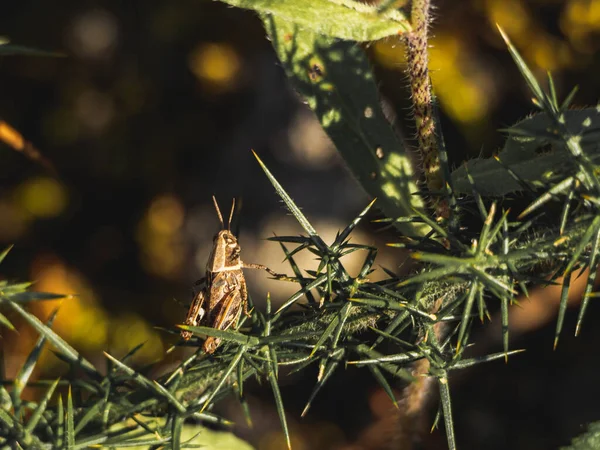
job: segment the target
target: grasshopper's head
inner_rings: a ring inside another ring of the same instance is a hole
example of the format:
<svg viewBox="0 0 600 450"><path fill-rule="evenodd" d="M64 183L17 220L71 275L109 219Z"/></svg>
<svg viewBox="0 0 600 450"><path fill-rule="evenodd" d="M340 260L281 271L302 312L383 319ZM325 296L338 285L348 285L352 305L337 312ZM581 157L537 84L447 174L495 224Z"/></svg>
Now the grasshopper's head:
<svg viewBox="0 0 600 450"><path fill-rule="evenodd" d="M211 256L209 259L207 270L214 272L222 271L232 267L241 266L240 255L240 247L236 238L230 230L230 226L235 206L235 199L233 202L230 214L227 228L225 228L221 213L217 203L215 197L213 196L216 211L223 229L216 234L213 241L213 248Z"/></svg>
<svg viewBox="0 0 600 450"><path fill-rule="evenodd" d="M222 258L217 258L217 254L222 255L223 267L235 266L240 264L240 247L236 237L228 230L222 230L214 237L214 245L213 247L215 255L215 262Z"/></svg>

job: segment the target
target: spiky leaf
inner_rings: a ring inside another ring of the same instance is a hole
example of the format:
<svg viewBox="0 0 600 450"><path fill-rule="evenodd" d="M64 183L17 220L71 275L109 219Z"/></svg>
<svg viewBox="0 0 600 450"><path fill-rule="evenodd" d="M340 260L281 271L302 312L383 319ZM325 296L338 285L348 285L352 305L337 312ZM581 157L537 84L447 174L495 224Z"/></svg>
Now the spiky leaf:
<svg viewBox="0 0 600 450"><path fill-rule="evenodd" d="M264 17L265 26L289 79L314 112L349 167L365 190L372 196L378 198L378 205L389 218L412 215L412 208L423 209L423 203L420 197L413 194L418 190L413 180L414 172L405 144L396 134L387 120L381 107L379 93L367 58L363 49L351 42L338 40L324 36L280 18ZM427 227L422 224L397 223L398 227L408 233L426 232Z"/></svg>
<svg viewBox="0 0 600 450"><path fill-rule="evenodd" d="M319 34L357 41L369 41L400 34L410 31L410 24L401 12L394 9L381 13L373 6L354 0L289 0L285 1L273 0L223 0L228 4L242 8L254 10L262 14L275 17L279 19L293 21L299 28L308 29Z"/></svg>
<svg viewBox="0 0 600 450"><path fill-rule="evenodd" d="M467 170L471 175L480 194L490 196L502 196L514 192L521 191L525 188L507 171L507 167L528 184L547 179L550 175L573 165L572 157L565 149L560 137L556 135L552 119L545 113L538 113L519 122L508 129L509 136L503 149L498 154L499 161L493 158L471 160L453 172L452 176L455 190L462 193L470 193L473 189L468 179ZM566 127L572 135L581 135L581 145L584 152L594 161L600 161L600 148L597 144L600 134L600 105L593 108L565 111L564 118Z"/></svg>

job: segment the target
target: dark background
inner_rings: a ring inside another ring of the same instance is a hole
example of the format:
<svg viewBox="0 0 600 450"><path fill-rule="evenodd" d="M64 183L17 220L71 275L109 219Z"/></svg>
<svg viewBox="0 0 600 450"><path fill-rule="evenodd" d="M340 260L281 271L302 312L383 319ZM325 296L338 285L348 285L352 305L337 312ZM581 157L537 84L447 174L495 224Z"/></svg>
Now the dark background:
<svg viewBox="0 0 600 450"><path fill-rule="evenodd" d="M63 302L54 329L101 367L104 349L119 357L140 342L147 342L135 361L140 365L160 360L173 339L154 327L170 327L183 321L187 304L192 283L202 275L212 236L218 227L210 198L215 194L225 215L233 196L244 200L238 219L244 259L285 271L279 246L263 241L267 236L300 233L300 229L284 209L249 151L253 147L327 240L368 202L311 115L289 87L256 15L212 1L49 2L33 0L3 3L0 32L16 44L63 52L65 58L7 57L0 59L0 118L18 130L56 168L57 175L0 143L0 242L16 245L1 269L6 278L36 280L38 290L80 294ZM501 24L539 76L551 69L562 97L576 84L581 88L573 103L582 106L596 104L599 94L600 2L592 0L544 1L437 1L431 53L434 86L442 106L444 134L455 164L480 153L488 155L501 146L504 137L496 131L531 113L530 97L493 24ZM600 418L596 343L600 342L598 327L593 323L599 309L592 304L581 338L571 338L576 310L570 310L559 350L552 352L556 293L541 290L514 313L512 347L527 348L528 353L512 358L508 366L496 362L456 375L453 395L460 448L513 449L547 449L566 444L586 423ZM349 370L333 379L305 421L298 418L316 374L292 379L284 391L289 407L295 448L377 449L394 425L389 402L365 373ZM382 90L407 134L412 135L402 44L388 39L368 46ZM252 401L260 418L254 430L235 429L260 449L280 449L279 425L269 392L257 389ZM12 377L37 336L21 326L18 333L3 332L6 375ZM396 237L367 224L358 231L354 241L380 246L379 264L396 269L403 255L382 245ZM261 274L246 274L257 304L269 290L280 303L290 292ZM499 351L500 334L482 330L476 352ZM64 367L49 353L44 356L43 375L59 373ZM45 318L58 302L43 302L31 308ZM445 448L443 433L434 432L425 447ZM233 403L229 411L234 418L240 412Z"/></svg>

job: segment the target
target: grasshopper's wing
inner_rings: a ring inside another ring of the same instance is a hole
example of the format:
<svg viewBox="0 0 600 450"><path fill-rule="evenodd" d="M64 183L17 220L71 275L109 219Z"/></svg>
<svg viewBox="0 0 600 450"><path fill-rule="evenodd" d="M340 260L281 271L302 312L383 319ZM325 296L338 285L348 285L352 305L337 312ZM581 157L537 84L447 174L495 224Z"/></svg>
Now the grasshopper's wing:
<svg viewBox="0 0 600 450"><path fill-rule="evenodd" d="M214 312L214 320L212 327L219 330L226 330L233 324L237 322L242 304L242 295L239 288L228 293L217 306ZM221 339L209 336L205 341L203 347L204 352L211 354L215 351L220 343Z"/></svg>
<svg viewBox="0 0 600 450"><path fill-rule="evenodd" d="M229 293L228 293L220 304L216 313L214 322L212 326L216 329L223 330L227 329L236 322L240 312L242 304L242 299L240 290L235 290Z"/></svg>
<svg viewBox="0 0 600 450"><path fill-rule="evenodd" d="M239 275L243 276L240 270L239 274L235 271L220 271L212 274L211 280L210 278L207 302L207 325L218 329L215 324L219 319L223 304L231 293L240 290L240 284Z"/></svg>

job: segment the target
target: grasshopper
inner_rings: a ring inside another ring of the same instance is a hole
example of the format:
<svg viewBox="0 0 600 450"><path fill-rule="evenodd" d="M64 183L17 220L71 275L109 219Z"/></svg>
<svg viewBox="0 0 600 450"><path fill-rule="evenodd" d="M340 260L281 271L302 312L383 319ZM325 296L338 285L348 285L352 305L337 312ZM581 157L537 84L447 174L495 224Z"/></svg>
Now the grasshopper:
<svg viewBox="0 0 600 450"><path fill-rule="evenodd" d="M185 325L192 326L204 325L220 330L227 330L231 325L236 325L242 308L245 315L250 317L248 310L248 296L247 287L243 272L243 268L262 269L277 277L282 277L264 265L244 263L240 257L240 246L235 236L230 229L235 206L234 198L226 229L217 201L213 195L213 202L222 228L215 236L213 240L213 247L206 268L206 276L195 284L200 287L193 299L186 317ZM208 336L203 345L203 351L208 354L214 353L220 343L220 339ZM185 340L189 340L192 336L192 332L181 330L181 337Z"/></svg>

